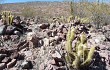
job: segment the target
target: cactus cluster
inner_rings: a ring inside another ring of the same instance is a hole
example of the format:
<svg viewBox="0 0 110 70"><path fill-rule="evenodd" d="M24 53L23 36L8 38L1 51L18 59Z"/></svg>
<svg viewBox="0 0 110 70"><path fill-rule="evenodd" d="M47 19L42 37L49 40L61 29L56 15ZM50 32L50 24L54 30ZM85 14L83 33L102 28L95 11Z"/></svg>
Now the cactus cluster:
<svg viewBox="0 0 110 70"><path fill-rule="evenodd" d="M73 17L75 16L70 16L67 18L67 22L71 22L72 20L76 19L80 21L80 23L90 23L91 22L90 18L84 17L86 18L80 18L77 16Z"/></svg>
<svg viewBox="0 0 110 70"><path fill-rule="evenodd" d="M8 25L12 25L13 20L14 16L12 15L10 11L4 11L0 14L2 15L3 22Z"/></svg>
<svg viewBox="0 0 110 70"><path fill-rule="evenodd" d="M76 36L75 37L76 34L75 33L76 29L74 28L73 28L69 30L67 34L67 42L65 48L67 52L67 56L66 54L65 57L66 61L70 68L71 67L77 69L78 69L88 66L91 62L94 54L95 48L96 47L90 47L92 48L88 49L87 44L87 37L85 33L83 31L79 37L78 35L79 39L78 41L77 39L77 42L74 47L74 51L73 48L72 43Z"/></svg>

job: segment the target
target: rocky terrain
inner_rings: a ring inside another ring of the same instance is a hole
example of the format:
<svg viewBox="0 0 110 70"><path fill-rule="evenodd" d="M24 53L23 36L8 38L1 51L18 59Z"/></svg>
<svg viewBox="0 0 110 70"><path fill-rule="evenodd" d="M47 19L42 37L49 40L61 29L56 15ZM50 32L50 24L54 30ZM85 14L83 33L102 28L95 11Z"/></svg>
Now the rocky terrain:
<svg viewBox="0 0 110 70"><path fill-rule="evenodd" d="M0 38L0 70L26 70L24 69L31 70L70 70L67 63L66 64L65 56L66 52L65 48L67 39L66 40L68 30L72 28L73 27L77 29L76 34L78 36L83 32L85 32L87 36L87 42L88 48L91 48L92 45L95 45L95 51L93 59L90 65L85 69L81 69L84 70L109 70L110 68L110 47L109 49L110 44L110 40L109 33L110 35L109 28L110 30L110 25L105 26L101 29L94 29L94 27L89 24L81 24L80 22L76 21L75 21L72 23L43 23L37 24L33 21L34 22L30 21L27 23L30 25L26 26L28 30L22 34L12 35L1 35ZM74 46L76 42L74 40L72 45ZM74 50L74 47L73 48Z"/></svg>

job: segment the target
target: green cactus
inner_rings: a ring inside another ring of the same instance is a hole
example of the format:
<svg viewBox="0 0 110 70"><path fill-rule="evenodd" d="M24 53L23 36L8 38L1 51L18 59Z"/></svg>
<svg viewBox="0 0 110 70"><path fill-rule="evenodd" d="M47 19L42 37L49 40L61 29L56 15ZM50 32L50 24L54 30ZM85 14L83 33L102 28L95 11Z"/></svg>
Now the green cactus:
<svg viewBox="0 0 110 70"><path fill-rule="evenodd" d="M74 40L75 36L75 29L73 27L71 31L69 30L67 34L67 46L69 47L66 47L67 52L72 52L72 41Z"/></svg>
<svg viewBox="0 0 110 70"><path fill-rule="evenodd" d="M72 50L72 42L75 38L75 33L76 29L74 28L72 28L72 29L68 31L67 38L67 42L65 47L67 52L67 55L65 56L67 63L69 63L70 66L71 64L73 68L79 69L88 65L91 63L95 50L95 47L91 47L89 51L87 45L87 40L86 42L87 38L85 33L81 33L80 39L79 39L74 47L75 49L75 51Z"/></svg>
<svg viewBox="0 0 110 70"><path fill-rule="evenodd" d="M77 69L79 69L80 65L80 57L76 55L75 54L75 59L72 64L73 67Z"/></svg>
<svg viewBox="0 0 110 70"><path fill-rule="evenodd" d="M10 14L12 13L9 11L4 11L1 13L2 17L2 18L5 24L6 23L8 25L12 25L13 20L14 16Z"/></svg>
<svg viewBox="0 0 110 70"><path fill-rule="evenodd" d="M84 32L81 34L80 40L82 44L83 43L86 41L86 36Z"/></svg>
<svg viewBox="0 0 110 70"><path fill-rule="evenodd" d="M81 66L85 66L89 65L92 60L94 54L95 48L96 47L92 47L91 49L90 47L90 50L88 54L87 58L81 65Z"/></svg>

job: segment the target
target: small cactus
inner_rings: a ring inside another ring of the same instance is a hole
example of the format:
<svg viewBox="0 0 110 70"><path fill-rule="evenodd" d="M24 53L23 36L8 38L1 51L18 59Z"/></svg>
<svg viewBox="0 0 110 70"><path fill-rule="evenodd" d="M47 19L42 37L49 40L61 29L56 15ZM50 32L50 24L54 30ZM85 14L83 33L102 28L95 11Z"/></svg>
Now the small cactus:
<svg viewBox="0 0 110 70"><path fill-rule="evenodd" d="M14 16L10 14L12 13L9 11L4 11L2 13L1 12L2 18L5 24L10 25L12 25L13 20Z"/></svg>
<svg viewBox="0 0 110 70"><path fill-rule="evenodd" d="M72 41L74 40L75 36L75 29L73 27L71 31L69 30L67 34L67 46L69 47L66 47L67 52L72 52Z"/></svg>
<svg viewBox="0 0 110 70"><path fill-rule="evenodd" d="M80 40L82 44L83 43L86 41L86 36L84 32L81 34Z"/></svg>
<svg viewBox="0 0 110 70"><path fill-rule="evenodd" d="M95 47L91 47L89 51L87 45L87 40L86 42L87 38L85 33L81 33L81 35L79 41L77 41L77 42L74 48L75 48L75 51L72 50L72 42L75 38L75 30L76 32L75 28L72 28L72 29L68 31L67 38L67 44L65 48L66 48L67 54L65 57L66 57L67 64L68 62L71 66L72 65L73 68L79 69L88 65L91 63L95 50Z"/></svg>

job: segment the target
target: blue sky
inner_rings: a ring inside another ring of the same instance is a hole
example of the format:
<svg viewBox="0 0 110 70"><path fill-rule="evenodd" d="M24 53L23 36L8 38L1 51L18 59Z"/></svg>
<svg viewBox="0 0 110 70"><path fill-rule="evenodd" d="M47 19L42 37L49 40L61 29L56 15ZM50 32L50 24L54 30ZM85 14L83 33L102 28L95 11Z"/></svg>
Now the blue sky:
<svg viewBox="0 0 110 70"><path fill-rule="evenodd" d="M24 2L37 1L65 1L63 0L0 0L1 1L3 2L1 3L13 3ZM110 0L103 0L105 2L110 2ZM89 0L92 1L97 1L95 0ZM76 0L74 1L78 1L80 0ZM65 0L67 1L69 0ZM103 1L101 0L99 0L101 1Z"/></svg>

